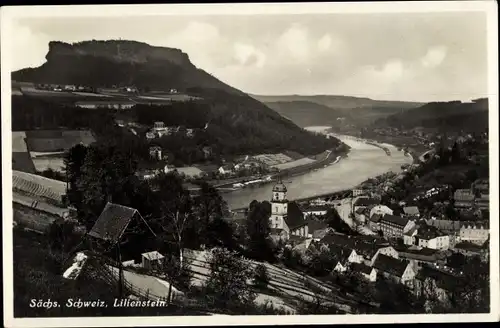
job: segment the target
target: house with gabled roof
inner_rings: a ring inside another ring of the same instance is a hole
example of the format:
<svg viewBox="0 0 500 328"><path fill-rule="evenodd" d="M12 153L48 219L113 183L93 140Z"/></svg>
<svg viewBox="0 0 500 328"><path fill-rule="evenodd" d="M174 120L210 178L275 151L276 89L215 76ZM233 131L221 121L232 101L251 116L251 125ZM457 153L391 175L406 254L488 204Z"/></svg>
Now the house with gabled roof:
<svg viewBox="0 0 500 328"><path fill-rule="evenodd" d="M394 248L384 241L370 236L349 236L332 232L330 232L319 241L318 244L328 247L337 247L351 249L355 251L358 259L356 262L363 262L368 265L372 265L374 260L378 254L385 254L389 256L397 257L398 255Z"/></svg>
<svg viewBox="0 0 500 328"><path fill-rule="evenodd" d="M357 212L355 211L361 208L370 208L379 204L380 204L380 200L375 198L365 197L364 196L356 199L353 204L352 212Z"/></svg>
<svg viewBox="0 0 500 328"><path fill-rule="evenodd" d="M379 223L380 229L386 237L393 238L402 238L404 233L413 227L416 224L411 220L399 216L391 215L385 215L379 219Z"/></svg>
<svg viewBox="0 0 500 328"><path fill-rule="evenodd" d="M350 248L337 246L338 245L328 245L328 250L335 260L336 264L334 266L333 271L342 273L346 271L351 263L362 263L362 258L356 252L356 251Z"/></svg>
<svg viewBox="0 0 500 328"><path fill-rule="evenodd" d="M422 225L419 226L413 239L414 245L421 247L440 250L445 250L450 248L450 236L433 226Z"/></svg>
<svg viewBox="0 0 500 328"><path fill-rule="evenodd" d="M115 244L119 242L122 244L127 243L129 234L136 227L142 225L146 231L150 232L152 236L156 236L154 232L141 215L137 209L114 203L108 202L90 231L88 235L96 240L109 244Z"/></svg>
<svg viewBox="0 0 500 328"><path fill-rule="evenodd" d="M443 303L447 303L449 300L452 292L457 289L460 279L461 278L427 266L423 266L416 275L415 278L414 291L417 296L422 296L428 299L435 299Z"/></svg>
<svg viewBox="0 0 500 328"><path fill-rule="evenodd" d="M312 240L318 241L322 239L326 234L332 230L325 222L320 221L313 218L309 218L305 221L307 222L308 230L308 237L314 239Z"/></svg>
<svg viewBox="0 0 500 328"><path fill-rule="evenodd" d="M418 207L416 206L407 206L403 207L403 212L406 217L411 218L417 218L420 216L420 212Z"/></svg>
<svg viewBox="0 0 500 328"><path fill-rule="evenodd" d="M377 270L373 267L367 265L363 263L352 263L350 266L351 270L358 273L365 279L371 282L375 282L377 278Z"/></svg>
<svg viewBox="0 0 500 328"><path fill-rule="evenodd" d="M409 286L413 285L413 281L415 277L416 273L413 267L409 261L401 260L381 254L376 259L372 267L376 269L378 273L386 277L394 280L399 283Z"/></svg>
<svg viewBox="0 0 500 328"><path fill-rule="evenodd" d="M489 226L488 222L460 222L460 230L459 235L460 241L466 241L480 245L484 244L489 237Z"/></svg>
<svg viewBox="0 0 500 328"><path fill-rule="evenodd" d="M469 208L473 206L474 204L475 195L471 189L457 189L454 194L455 207L460 208Z"/></svg>

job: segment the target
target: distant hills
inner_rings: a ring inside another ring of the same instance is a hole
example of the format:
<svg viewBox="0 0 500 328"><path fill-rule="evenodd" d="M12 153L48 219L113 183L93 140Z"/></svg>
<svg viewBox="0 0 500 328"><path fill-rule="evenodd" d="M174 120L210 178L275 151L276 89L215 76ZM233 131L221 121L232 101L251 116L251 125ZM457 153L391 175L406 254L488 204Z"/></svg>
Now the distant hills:
<svg viewBox="0 0 500 328"><path fill-rule="evenodd" d="M375 100L368 98L332 95L315 95L311 96L291 95L264 96L260 95L250 95L254 98L262 102L282 115L289 118L300 126L323 125L331 125L340 129L350 125L361 127L372 123L378 119L421 106L423 103L396 101Z"/></svg>
<svg viewBox="0 0 500 328"><path fill-rule="evenodd" d="M129 86L134 86L141 91L147 90L164 91L175 89L182 93L201 97L210 108L207 118L210 123L210 140L217 140L226 146L227 151L248 153L265 151L284 150L295 151L305 155L317 154L327 149L335 148L341 144L337 139L329 139L307 132L259 101L217 79L191 63L187 54L178 49L152 46L142 42L118 40L98 41L93 40L71 44L53 41L49 43L49 50L46 56L47 61L39 67L23 69L12 73L12 80L20 82L28 82L44 84L68 84L90 86L96 88L107 88Z"/></svg>
<svg viewBox="0 0 500 328"><path fill-rule="evenodd" d="M482 98L467 102L456 101L444 102L431 102L420 107L391 115L377 120L373 125L380 126L387 126L408 129L418 127L437 129L444 131L457 131L461 130L468 131L484 131L488 129L488 120L489 116L488 109L488 98Z"/></svg>

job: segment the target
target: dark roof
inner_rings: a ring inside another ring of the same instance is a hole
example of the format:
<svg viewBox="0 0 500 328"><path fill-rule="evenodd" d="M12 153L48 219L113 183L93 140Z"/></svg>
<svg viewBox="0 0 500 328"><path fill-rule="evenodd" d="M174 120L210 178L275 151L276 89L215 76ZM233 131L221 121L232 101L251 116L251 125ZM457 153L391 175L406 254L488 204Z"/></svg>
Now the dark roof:
<svg viewBox="0 0 500 328"><path fill-rule="evenodd" d="M349 257L352 253L353 249L332 244L328 246L329 250L331 254L335 259L343 264L347 262Z"/></svg>
<svg viewBox="0 0 500 328"><path fill-rule="evenodd" d="M29 153L27 152L13 152L12 155L12 170L20 171L34 174L36 171L34 164Z"/></svg>
<svg viewBox="0 0 500 328"><path fill-rule="evenodd" d="M354 202L354 206L367 206L380 204L380 202L378 199L372 198L359 198Z"/></svg>
<svg viewBox="0 0 500 328"><path fill-rule="evenodd" d="M455 249L461 249L474 252L480 252L483 248L482 246L476 245L476 244L464 241L465 242L461 242L455 245Z"/></svg>
<svg viewBox="0 0 500 328"><path fill-rule="evenodd" d="M303 213L300 208L296 202L290 202L288 203L287 212L287 216L285 217L285 221L289 229L293 229L306 225L306 220L305 222Z"/></svg>
<svg viewBox="0 0 500 328"><path fill-rule="evenodd" d="M435 281L438 287L448 291L452 291L456 289L456 287L459 282L460 278L435 269L431 268L427 266L423 266L416 275L416 279L423 281L427 279L431 279Z"/></svg>
<svg viewBox="0 0 500 328"><path fill-rule="evenodd" d="M352 269L357 272L362 273L369 275L371 272L373 268L362 263L352 263L351 266Z"/></svg>
<svg viewBox="0 0 500 328"><path fill-rule="evenodd" d="M133 218L138 211L135 209L125 206L108 202L95 223L90 232L89 235L93 237L114 242L118 241Z"/></svg>
<svg viewBox="0 0 500 328"><path fill-rule="evenodd" d="M398 216L386 214L379 220L388 222L404 227L409 221L409 219Z"/></svg>
<svg viewBox="0 0 500 328"><path fill-rule="evenodd" d="M374 262L373 267L380 271L385 272L398 277L401 277L408 266L409 262L402 260L397 259L381 254L379 254Z"/></svg>
<svg viewBox="0 0 500 328"><path fill-rule="evenodd" d="M328 227L329 226L325 223L317 220L311 219L307 219L309 220L306 220L308 227L308 232L312 235L315 231L327 229Z"/></svg>
<svg viewBox="0 0 500 328"><path fill-rule="evenodd" d="M330 207L331 206L323 205L312 205L310 206L304 207L304 211L308 212L319 211L325 211L329 209Z"/></svg>
<svg viewBox="0 0 500 328"><path fill-rule="evenodd" d="M375 214L370 217L370 221L375 222L373 223L378 223L382 217L383 216L379 214Z"/></svg>
<svg viewBox="0 0 500 328"><path fill-rule="evenodd" d="M286 186L281 182L277 183L273 188L273 192L286 192L287 190Z"/></svg>
<svg viewBox="0 0 500 328"><path fill-rule="evenodd" d="M375 238L371 238L369 239L364 236L349 236L332 232L322 238L319 243L327 245L333 245L335 246L353 249L358 253L371 259L380 248L387 247L387 245L383 245Z"/></svg>
<svg viewBox="0 0 500 328"><path fill-rule="evenodd" d="M456 231L460 230L461 225L460 221L442 220L436 220L428 219L430 220L426 220L426 223L435 227L442 230L452 231Z"/></svg>
<svg viewBox="0 0 500 328"><path fill-rule="evenodd" d="M418 228L417 235L415 235L422 239L428 240L442 236L445 236L446 234L442 232L438 229L436 227L427 225L423 225Z"/></svg>

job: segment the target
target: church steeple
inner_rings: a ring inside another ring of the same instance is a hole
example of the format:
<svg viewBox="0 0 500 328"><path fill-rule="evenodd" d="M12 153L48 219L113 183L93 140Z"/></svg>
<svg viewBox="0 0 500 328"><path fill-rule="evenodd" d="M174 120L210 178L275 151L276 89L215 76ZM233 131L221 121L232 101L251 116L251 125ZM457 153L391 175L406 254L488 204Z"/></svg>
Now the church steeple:
<svg viewBox="0 0 500 328"><path fill-rule="evenodd" d="M273 187L272 194L271 206L272 206L271 210L272 214L270 219L271 223L271 227L281 229L283 229L284 225L284 220L287 215L288 211L288 201L286 195L287 191L286 187L279 176L277 184Z"/></svg>

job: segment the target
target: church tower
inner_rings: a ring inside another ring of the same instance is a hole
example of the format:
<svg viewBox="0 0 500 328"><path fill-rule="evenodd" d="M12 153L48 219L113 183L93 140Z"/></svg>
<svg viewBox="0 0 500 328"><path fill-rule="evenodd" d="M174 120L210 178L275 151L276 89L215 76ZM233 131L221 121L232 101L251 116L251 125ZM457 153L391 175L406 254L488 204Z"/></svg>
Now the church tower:
<svg viewBox="0 0 500 328"><path fill-rule="evenodd" d="M273 187L272 194L271 206L272 206L271 210L271 214L270 221L271 228L280 229L285 229L285 219L287 215L288 209L288 201L286 197L287 189L279 177L278 183Z"/></svg>

